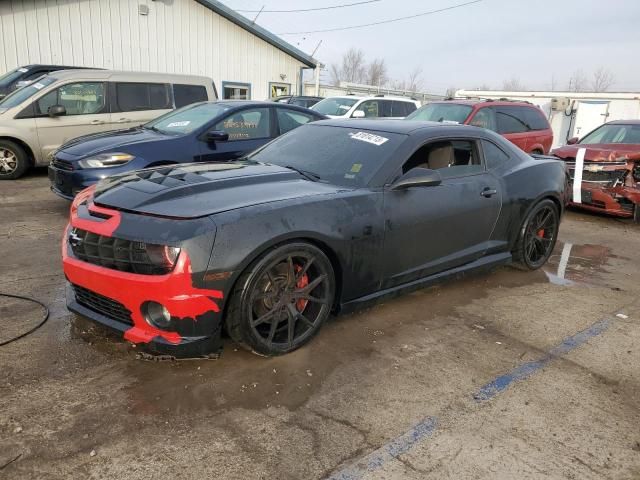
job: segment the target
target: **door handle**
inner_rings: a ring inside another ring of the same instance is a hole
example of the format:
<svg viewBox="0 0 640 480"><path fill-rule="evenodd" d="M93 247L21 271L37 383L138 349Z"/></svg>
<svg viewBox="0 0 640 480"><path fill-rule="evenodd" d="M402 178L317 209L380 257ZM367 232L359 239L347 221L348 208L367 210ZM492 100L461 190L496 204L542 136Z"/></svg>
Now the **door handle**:
<svg viewBox="0 0 640 480"><path fill-rule="evenodd" d="M492 189L488 187L487 187L481 192L481 196L488 198L492 197L492 196L497 194L497 190L496 189Z"/></svg>
<svg viewBox="0 0 640 480"><path fill-rule="evenodd" d="M130 119L124 118L118 119L116 123L126 123L130 122Z"/></svg>
<svg viewBox="0 0 640 480"><path fill-rule="evenodd" d="M89 123L92 125L102 125L106 122L99 120L93 120Z"/></svg>

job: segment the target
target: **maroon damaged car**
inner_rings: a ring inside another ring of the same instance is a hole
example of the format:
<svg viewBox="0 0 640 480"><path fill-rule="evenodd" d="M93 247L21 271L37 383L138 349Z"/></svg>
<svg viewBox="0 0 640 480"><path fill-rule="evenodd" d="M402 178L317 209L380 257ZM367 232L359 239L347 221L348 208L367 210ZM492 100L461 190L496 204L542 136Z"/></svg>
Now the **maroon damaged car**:
<svg viewBox="0 0 640 480"><path fill-rule="evenodd" d="M576 137L568 140L568 144L554 150L552 154L566 161L573 182L575 171L575 161L580 148L586 148L582 177L581 192L581 203L570 202L572 205L589 210L602 212L613 216L634 218L635 222L640 222L640 120L619 120L606 123L595 129L580 140Z"/></svg>

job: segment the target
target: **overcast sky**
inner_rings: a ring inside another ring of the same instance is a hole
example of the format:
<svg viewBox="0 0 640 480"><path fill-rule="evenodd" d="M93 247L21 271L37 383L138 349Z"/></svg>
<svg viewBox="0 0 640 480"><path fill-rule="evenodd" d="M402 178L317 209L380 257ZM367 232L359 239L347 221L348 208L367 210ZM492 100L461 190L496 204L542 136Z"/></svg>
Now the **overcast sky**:
<svg viewBox="0 0 640 480"><path fill-rule="evenodd" d="M305 52L311 53L321 39L322 44L315 56L326 65L339 62L343 52L352 46L363 50L368 60L378 57L386 59L390 77L399 79L406 78L411 70L420 66L423 71L423 90L439 93L449 87L472 88L485 85L500 89L504 80L515 77L530 90L550 88L553 76L557 89L564 89L572 72L580 67L588 78L597 67L605 67L613 73L616 81L609 91L640 91L640 0L483 0L478 3L445 12L389 24L337 32L281 36ZM309 31L368 23L410 15L463 3L467 0L381 0L370 4L318 12L292 13L262 13L256 22L274 33ZM354 3L359 0L221 0L235 10L300 9ZM255 13L240 13L252 19ZM327 72L322 79L330 78Z"/></svg>

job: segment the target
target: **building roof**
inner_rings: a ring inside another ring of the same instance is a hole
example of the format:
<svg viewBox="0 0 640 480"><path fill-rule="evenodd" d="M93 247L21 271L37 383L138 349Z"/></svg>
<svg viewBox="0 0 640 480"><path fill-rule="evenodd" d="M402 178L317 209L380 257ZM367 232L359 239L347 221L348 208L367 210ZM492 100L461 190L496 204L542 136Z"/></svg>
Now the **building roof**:
<svg viewBox="0 0 640 480"><path fill-rule="evenodd" d="M216 0L195 0L200 4L220 15L235 24L260 38L275 47L286 53L311 68L315 68L318 62L313 58L277 36L263 28Z"/></svg>

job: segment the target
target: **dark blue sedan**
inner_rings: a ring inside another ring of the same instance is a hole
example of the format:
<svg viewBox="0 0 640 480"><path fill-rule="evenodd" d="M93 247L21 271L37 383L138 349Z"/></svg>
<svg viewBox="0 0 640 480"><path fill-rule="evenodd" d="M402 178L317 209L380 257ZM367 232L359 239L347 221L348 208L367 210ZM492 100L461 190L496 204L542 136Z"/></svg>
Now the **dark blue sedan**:
<svg viewBox="0 0 640 480"><path fill-rule="evenodd" d="M294 105L252 101L218 101L193 104L171 112L140 127L83 136L66 143L55 152L49 167L49 176L52 191L63 198L72 199L78 192L108 176L127 171L168 164L208 161L227 161L237 159L258 148L275 138L306 123L326 118L318 113Z"/></svg>

